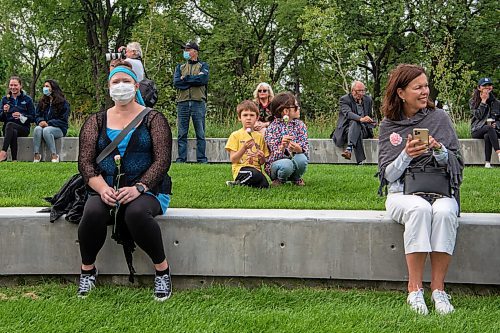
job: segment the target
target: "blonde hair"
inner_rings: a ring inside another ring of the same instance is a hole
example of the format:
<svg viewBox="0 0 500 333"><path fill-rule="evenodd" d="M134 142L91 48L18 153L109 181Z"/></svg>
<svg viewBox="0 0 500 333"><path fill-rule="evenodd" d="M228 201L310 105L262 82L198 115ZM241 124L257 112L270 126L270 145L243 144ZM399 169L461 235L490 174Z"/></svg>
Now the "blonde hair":
<svg viewBox="0 0 500 333"><path fill-rule="evenodd" d="M257 104L259 102L258 93L258 91L261 86L266 88L268 90L269 96L268 98L270 102L274 97L274 93L271 87L268 83L264 82L260 82L262 83L259 83L253 93L254 100Z"/></svg>

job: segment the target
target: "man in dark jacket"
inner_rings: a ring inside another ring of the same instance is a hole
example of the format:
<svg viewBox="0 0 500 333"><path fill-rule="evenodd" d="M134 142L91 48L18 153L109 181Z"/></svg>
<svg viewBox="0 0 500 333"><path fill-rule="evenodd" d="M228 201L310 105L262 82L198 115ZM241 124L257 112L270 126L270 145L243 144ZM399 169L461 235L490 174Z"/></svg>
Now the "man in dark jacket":
<svg viewBox="0 0 500 333"><path fill-rule="evenodd" d="M364 84L359 81L354 81L351 86L351 93L343 96L339 99L340 111L337 125L331 136L336 146L341 147L347 144L347 147L341 155L350 161L353 150L358 164L366 159L363 146L363 139L373 137L373 133L372 129L376 126L376 122L372 118L372 108L373 102L371 97L365 95L366 90Z"/></svg>
<svg viewBox="0 0 500 333"><path fill-rule="evenodd" d="M184 51L183 56L187 63L177 65L174 75L174 85L177 89L177 113L178 135L178 157L176 162L186 162L187 158L187 138L190 118L192 118L197 140L197 151L196 149L197 162L202 163L207 163L207 158L205 154L206 147L205 134L205 124L207 93L207 87L209 76L209 67L207 63L198 60L199 45L194 42L189 42L182 47Z"/></svg>

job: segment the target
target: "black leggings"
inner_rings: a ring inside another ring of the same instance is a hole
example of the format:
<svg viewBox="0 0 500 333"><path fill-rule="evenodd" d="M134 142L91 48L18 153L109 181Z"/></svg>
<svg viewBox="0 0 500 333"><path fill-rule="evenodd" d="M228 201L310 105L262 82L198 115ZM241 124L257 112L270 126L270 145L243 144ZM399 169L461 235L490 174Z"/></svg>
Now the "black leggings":
<svg viewBox="0 0 500 333"><path fill-rule="evenodd" d="M498 139L498 135L495 128L488 126L484 126L480 129L472 132L472 137L476 139L484 139L485 143L485 161L490 163L491 159L492 147L496 151L500 150Z"/></svg>
<svg viewBox="0 0 500 333"><path fill-rule="evenodd" d="M142 194L136 199L120 208L125 210L123 213L124 221L135 243L148 254L154 264L160 264L165 260L165 256L160 226L153 217L161 213L161 208L157 199L148 194ZM115 215L110 215L110 207L103 203L99 195L94 195L89 197L85 205L83 215L78 230L78 236L82 261L83 265L90 265L94 264L98 253L104 244L107 232L107 226L112 223Z"/></svg>
<svg viewBox="0 0 500 333"><path fill-rule="evenodd" d="M242 167L239 172L235 180L240 182L240 184L252 187L261 188L268 188L269 184L265 176L260 171L253 167Z"/></svg>
<svg viewBox="0 0 500 333"><path fill-rule="evenodd" d="M29 127L23 126L12 122L8 122L5 126L4 130L5 134L2 150L7 152L10 145L11 150L11 154L12 160L17 160L17 154L18 148L17 137L25 137L29 135L30 129Z"/></svg>

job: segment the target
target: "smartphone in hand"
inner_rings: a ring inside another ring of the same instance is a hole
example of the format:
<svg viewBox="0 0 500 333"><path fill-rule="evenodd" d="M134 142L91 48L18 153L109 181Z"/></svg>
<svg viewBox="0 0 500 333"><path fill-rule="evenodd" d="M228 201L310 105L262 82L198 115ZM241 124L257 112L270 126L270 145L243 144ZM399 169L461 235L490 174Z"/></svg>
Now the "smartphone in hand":
<svg viewBox="0 0 500 333"><path fill-rule="evenodd" d="M427 145L429 145L429 130L425 128L414 128L412 138L415 139L419 139L419 140Z"/></svg>

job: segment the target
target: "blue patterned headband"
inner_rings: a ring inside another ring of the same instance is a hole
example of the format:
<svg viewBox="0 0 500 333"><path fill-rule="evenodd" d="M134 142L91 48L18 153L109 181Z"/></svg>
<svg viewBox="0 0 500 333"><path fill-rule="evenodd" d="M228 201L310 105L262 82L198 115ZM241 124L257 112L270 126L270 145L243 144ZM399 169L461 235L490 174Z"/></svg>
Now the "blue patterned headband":
<svg viewBox="0 0 500 333"><path fill-rule="evenodd" d="M117 73L121 72L127 74L133 78L136 83L138 82L138 79L135 73L127 68L123 66L118 66L111 71L108 78L108 81ZM141 105L145 106L145 103L142 97L140 90L138 89L136 92L136 101Z"/></svg>

